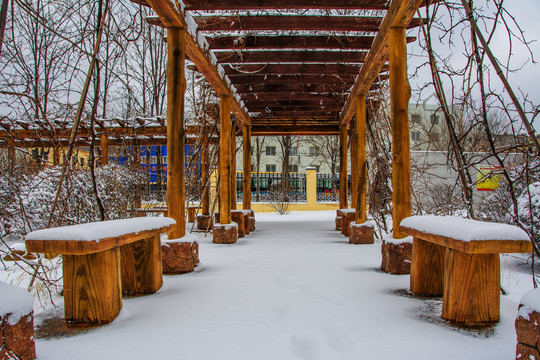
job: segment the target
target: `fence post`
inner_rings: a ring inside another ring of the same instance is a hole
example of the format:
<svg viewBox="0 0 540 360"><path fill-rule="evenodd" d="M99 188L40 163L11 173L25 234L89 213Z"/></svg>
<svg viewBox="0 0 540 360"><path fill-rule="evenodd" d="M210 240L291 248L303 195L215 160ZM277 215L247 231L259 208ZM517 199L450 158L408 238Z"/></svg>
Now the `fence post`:
<svg viewBox="0 0 540 360"><path fill-rule="evenodd" d="M317 172L316 168L308 167L306 169L306 193L307 203L308 207L316 206L317 200Z"/></svg>

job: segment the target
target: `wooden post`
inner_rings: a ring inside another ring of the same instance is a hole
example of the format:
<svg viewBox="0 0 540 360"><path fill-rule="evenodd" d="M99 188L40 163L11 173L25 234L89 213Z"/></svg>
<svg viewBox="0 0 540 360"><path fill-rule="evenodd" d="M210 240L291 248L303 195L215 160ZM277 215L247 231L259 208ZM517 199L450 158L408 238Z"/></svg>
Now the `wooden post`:
<svg viewBox="0 0 540 360"><path fill-rule="evenodd" d="M390 81L391 119L392 137L392 160L393 214L393 237L397 239L406 237L399 230L399 223L406 217L411 216L410 167L410 148L408 106L411 93L407 75L407 65L406 60L407 54L405 32L405 28L390 28L388 36Z"/></svg>
<svg viewBox="0 0 540 360"><path fill-rule="evenodd" d="M162 270L162 260L160 234L125 245L120 248L121 258L121 277L122 291L126 293L135 294L146 294L153 293L160 289L163 283Z"/></svg>
<svg viewBox="0 0 540 360"><path fill-rule="evenodd" d="M231 210L237 210L237 203L236 180L236 128L234 123L232 127L231 140L231 162L230 185L230 189L231 193L230 197L231 201Z"/></svg>
<svg viewBox="0 0 540 360"><path fill-rule="evenodd" d="M412 252L412 258L410 276L410 289L414 294L432 296L443 296L444 263L445 251L445 247L415 237L413 241Z"/></svg>
<svg viewBox="0 0 540 360"><path fill-rule="evenodd" d="M15 142L12 138L8 138L7 142L8 148L8 168L10 173L13 172L15 163Z"/></svg>
<svg viewBox="0 0 540 360"><path fill-rule="evenodd" d="M106 134L102 134L100 143L101 147L101 166L105 166L108 165L108 138ZM68 162L71 162L71 159L67 159Z"/></svg>
<svg viewBox="0 0 540 360"><path fill-rule="evenodd" d="M140 146L139 146L135 144L133 147L133 169L137 170L140 169Z"/></svg>
<svg viewBox="0 0 540 360"><path fill-rule="evenodd" d="M204 128L202 136L201 163L201 178L204 183L203 194L202 192L201 211L201 215L210 215L210 185L211 187L209 176L209 135L205 126Z"/></svg>
<svg viewBox="0 0 540 360"><path fill-rule="evenodd" d="M58 147L54 147L53 154L53 165L56 166L60 164L60 148Z"/></svg>
<svg viewBox="0 0 540 360"><path fill-rule="evenodd" d="M357 205L357 177L358 173L357 168L358 161L357 152L357 145L356 124L356 120L351 120L350 127L350 143L351 165L351 208L356 209Z"/></svg>
<svg viewBox="0 0 540 360"><path fill-rule="evenodd" d="M231 201L230 197L231 155L231 130L232 126L231 119L231 108L232 100L231 96L225 95L220 95L220 154L219 158L220 172L220 222L222 224L229 224L231 221Z"/></svg>
<svg viewBox="0 0 540 360"><path fill-rule="evenodd" d="M251 209L251 127L244 125L243 128L243 209L246 210Z"/></svg>
<svg viewBox="0 0 540 360"><path fill-rule="evenodd" d="M169 239L175 239L185 236L185 185L184 162L184 95L186 86L184 70L186 33L184 29L178 28L167 28L168 60L166 73L167 77L167 163L168 167L167 176L167 196L168 216L175 220L176 224L168 234Z"/></svg>
<svg viewBox="0 0 540 360"><path fill-rule="evenodd" d="M348 125L341 125L340 128L340 192L340 204L339 208L344 209L348 207L348 146L347 135L348 129Z"/></svg>
<svg viewBox="0 0 540 360"><path fill-rule="evenodd" d="M355 208L356 210L355 221L358 225L367 221L367 168L366 145L366 96L358 96L356 103L356 118L357 162L356 170L357 174L356 178L357 182L355 186L357 199Z"/></svg>

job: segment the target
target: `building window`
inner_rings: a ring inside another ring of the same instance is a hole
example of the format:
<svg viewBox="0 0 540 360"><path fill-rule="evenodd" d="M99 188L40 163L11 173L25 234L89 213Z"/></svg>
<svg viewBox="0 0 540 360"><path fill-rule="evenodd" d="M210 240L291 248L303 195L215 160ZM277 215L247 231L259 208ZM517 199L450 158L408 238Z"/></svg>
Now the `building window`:
<svg viewBox="0 0 540 360"><path fill-rule="evenodd" d="M156 164L157 162L157 157L155 156L150 156L150 163L152 164Z"/></svg>
<svg viewBox="0 0 540 360"><path fill-rule="evenodd" d="M291 147L289 153L290 156L296 156L298 155L298 151L297 147Z"/></svg>
<svg viewBox="0 0 540 360"><path fill-rule="evenodd" d="M276 154L276 147L274 146L267 146L266 149L266 156L275 156Z"/></svg>
<svg viewBox="0 0 540 360"><path fill-rule="evenodd" d="M167 156L162 156L161 159L162 159L161 162L163 164L167 164Z"/></svg>
<svg viewBox="0 0 540 360"><path fill-rule="evenodd" d="M421 137L420 132L416 131L412 131L414 132L411 132L411 139L412 141L416 141L416 142L420 141Z"/></svg>
<svg viewBox="0 0 540 360"><path fill-rule="evenodd" d="M439 116L435 114L431 114L433 115L430 115L430 120L432 125L435 125L439 123Z"/></svg>
<svg viewBox="0 0 540 360"><path fill-rule="evenodd" d="M310 147L309 150L309 156L314 157L319 156L319 149L316 147Z"/></svg>
<svg viewBox="0 0 540 360"><path fill-rule="evenodd" d="M294 172L294 173L298 172L298 165L289 165L289 172Z"/></svg>
<svg viewBox="0 0 540 360"><path fill-rule="evenodd" d="M418 114L412 114L411 117L411 124L420 124L421 120L421 116Z"/></svg>
<svg viewBox="0 0 540 360"><path fill-rule="evenodd" d="M266 172L276 172L276 165L274 164L267 164L266 167ZM275 151L275 146L274 149ZM268 147L267 148L268 150Z"/></svg>

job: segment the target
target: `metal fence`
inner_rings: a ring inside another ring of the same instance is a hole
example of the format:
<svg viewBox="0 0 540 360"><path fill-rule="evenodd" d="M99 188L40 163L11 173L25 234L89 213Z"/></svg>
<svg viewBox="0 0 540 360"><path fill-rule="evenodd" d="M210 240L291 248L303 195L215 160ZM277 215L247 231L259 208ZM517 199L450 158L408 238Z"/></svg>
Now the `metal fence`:
<svg viewBox="0 0 540 360"><path fill-rule="evenodd" d="M323 174L317 173L317 202L332 202L339 201L340 184L339 175Z"/></svg>
<svg viewBox="0 0 540 360"><path fill-rule="evenodd" d="M257 175L257 173L252 173L251 180L251 198L253 202L267 202L275 200L275 194L283 191L289 189L288 197L288 202L304 202L307 200L306 193L306 173L290 173L288 179L284 180L281 173L271 172L262 172ZM241 202L243 199L243 173L236 173L236 185L237 201Z"/></svg>

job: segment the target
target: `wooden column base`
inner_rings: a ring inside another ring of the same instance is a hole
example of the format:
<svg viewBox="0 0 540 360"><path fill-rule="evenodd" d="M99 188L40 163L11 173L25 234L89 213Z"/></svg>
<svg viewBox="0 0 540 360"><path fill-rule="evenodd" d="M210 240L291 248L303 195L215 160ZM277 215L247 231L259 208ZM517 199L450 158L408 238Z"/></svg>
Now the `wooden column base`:
<svg viewBox="0 0 540 360"><path fill-rule="evenodd" d="M350 237L350 224L355 221L355 212L353 211L354 212L350 212L344 213L342 215L342 222L341 226L342 226L341 230L345 237Z"/></svg>
<svg viewBox="0 0 540 360"><path fill-rule="evenodd" d="M435 296L439 296L443 295L444 268L445 256L445 248L439 245L425 241L415 237L413 240L410 285L410 291L418 295Z"/></svg>
<svg viewBox="0 0 540 360"><path fill-rule="evenodd" d="M121 247L122 291L131 294L147 294L156 292L163 285L162 270L162 261L160 235L155 236L128 244Z"/></svg>
<svg viewBox="0 0 540 360"><path fill-rule="evenodd" d="M245 219L244 214L242 210L231 210L231 220L235 222L238 226L237 225L238 233L238 237L241 238L245 237L246 233L245 232Z"/></svg>
<svg viewBox="0 0 540 360"><path fill-rule="evenodd" d="M188 221L190 223L194 223L196 218L196 211L198 208L198 206L189 206L187 207Z"/></svg>
<svg viewBox="0 0 540 360"><path fill-rule="evenodd" d="M251 230L250 221L250 213L245 211L244 212L244 222L245 234L248 236Z"/></svg>
<svg viewBox="0 0 540 360"><path fill-rule="evenodd" d="M442 318L451 322L463 325L486 325L496 323L499 319L500 297L500 263L499 254L470 254L451 249L446 249L446 255L443 297Z"/></svg>
<svg viewBox="0 0 540 360"><path fill-rule="evenodd" d="M115 319L122 307L120 267L120 248L115 248L107 251L85 255L63 255L63 261L65 318L68 323L108 323Z"/></svg>
<svg viewBox="0 0 540 360"><path fill-rule="evenodd" d="M255 218L254 216L250 216L249 218L249 222L250 232L254 231L256 230L255 223Z"/></svg>
<svg viewBox="0 0 540 360"><path fill-rule="evenodd" d="M198 230L202 230L206 231L207 230L211 230L213 225L212 216L210 215L198 215L196 219L197 227Z"/></svg>
<svg viewBox="0 0 540 360"><path fill-rule="evenodd" d="M199 262L198 252L199 246L197 242L185 242L174 240L168 240L161 243L162 254L163 274L180 274L192 272Z"/></svg>
<svg viewBox="0 0 540 360"><path fill-rule="evenodd" d="M353 221L350 226L350 233L349 244L374 244L374 227L369 224L357 224Z"/></svg>
<svg viewBox="0 0 540 360"><path fill-rule="evenodd" d="M412 243L407 241L401 241L397 240L391 241L387 241L383 240L381 248L382 260L381 269L386 272L392 274L410 274L411 261Z"/></svg>
<svg viewBox="0 0 540 360"><path fill-rule="evenodd" d="M340 216L336 216L335 221L335 230L337 231L341 231L341 229L342 217Z"/></svg>
<svg viewBox="0 0 540 360"><path fill-rule="evenodd" d="M237 224L229 223L231 224L214 224L213 229L213 243L222 244L229 244L236 243L238 235L238 231Z"/></svg>

